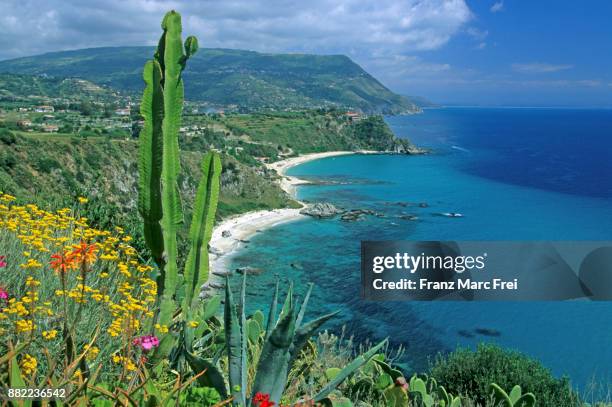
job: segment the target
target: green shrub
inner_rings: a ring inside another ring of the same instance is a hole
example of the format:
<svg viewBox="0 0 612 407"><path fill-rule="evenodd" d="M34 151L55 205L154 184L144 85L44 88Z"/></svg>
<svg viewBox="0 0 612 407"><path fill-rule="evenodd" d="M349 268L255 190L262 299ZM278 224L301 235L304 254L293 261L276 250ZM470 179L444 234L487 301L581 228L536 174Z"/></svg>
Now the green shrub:
<svg viewBox="0 0 612 407"><path fill-rule="evenodd" d="M555 378L550 371L539 362L515 351L507 350L493 344L480 344L476 351L469 349L459 349L446 356L439 356L430 368L430 374L450 392L472 398L483 405L487 399L490 383L496 383L503 388L511 388L516 384L520 385L524 392L531 392L535 394L539 405L560 407L577 406L579 403L577 394L571 389L568 379L564 377L560 379Z"/></svg>
<svg viewBox="0 0 612 407"><path fill-rule="evenodd" d="M16 137L13 132L5 128L1 128L3 129L0 129L0 142L7 145L11 145L15 143L16 143Z"/></svg>
<svg viewBox="0 0 612 407"><path fill-rule="evenodd" d="M60 169L61 167L57 160L54 159L49 157L40 157L37 161L35 165L36 169L41 172L46 173L50 173L55 169Z"/></svg>
<svg viewBox="0 0 612 407"><path fill-rule="evenodd" d="M6 151L0 153L0 168L7 170L13 169L17 164L17 159L12 152Z"/></svg>

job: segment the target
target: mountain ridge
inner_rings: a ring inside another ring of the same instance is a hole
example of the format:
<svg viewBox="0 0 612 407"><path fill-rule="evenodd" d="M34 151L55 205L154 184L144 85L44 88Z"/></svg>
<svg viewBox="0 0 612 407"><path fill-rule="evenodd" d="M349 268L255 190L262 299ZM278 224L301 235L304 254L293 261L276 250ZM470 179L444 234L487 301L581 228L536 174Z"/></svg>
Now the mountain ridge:
<svg viewBox="0 0 612 407"><path fill-rule="evenodd" d="M190 100L218 107L236 107L246 110L269 109L277 110L328 107L335 107L358 110L368 113L401 114L418 112L420 108L408 98L394 93L347 56L343 55L279 54L220 48L202 48L189 62L184 75L189 85L186 89L186 97ZM0 72L80 78L122 91L138 94L142 89L141 71L145 61L151 58L155 48L151 46L134 46L130 47L105 47L53 52L32 56L0 61Z"/></svg>

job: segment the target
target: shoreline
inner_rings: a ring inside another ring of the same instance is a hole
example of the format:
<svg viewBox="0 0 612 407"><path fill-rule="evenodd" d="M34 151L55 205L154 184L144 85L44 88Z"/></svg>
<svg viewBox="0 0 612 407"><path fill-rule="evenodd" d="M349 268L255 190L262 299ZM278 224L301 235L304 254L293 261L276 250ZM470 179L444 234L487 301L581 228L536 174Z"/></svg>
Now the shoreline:
<svg viewBox="0 0 612 407"><path fill-rule="evenodd" d="M304 206L303 202L297 201L303 206L299 208L287 208L268 210L253 211L231 217L215 226L209 245L210 263L210 271L208 281L204 284L214 289L220 287L225 274L229 273L228 262L234 253L255 234L273 226L307 218L307 216L299 213ZM374 154L379 153L374 151L331 151L333 152L312 153L289 158L265 165L268 169L276 170L280 178L278 183L282 189L295 199L298 185L308 184L308 181L284 174L287 170L295 166L320 159L338 156L356 154Z"/></svg>

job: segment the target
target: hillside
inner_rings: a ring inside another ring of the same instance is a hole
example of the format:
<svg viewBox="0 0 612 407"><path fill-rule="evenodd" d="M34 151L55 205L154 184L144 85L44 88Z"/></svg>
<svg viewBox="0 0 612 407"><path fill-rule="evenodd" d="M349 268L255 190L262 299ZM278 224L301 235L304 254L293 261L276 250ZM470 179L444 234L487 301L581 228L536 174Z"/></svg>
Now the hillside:
<svg viewBox="0 0 612 407"><path fill-rule="evenodd" d="M380 116L371 116L353 124L341 112L306 111L274 114L188 115L184 117L180 141L183 173L180 182L186 213L189 214L200 173L200 163L203 153L212 147L222 152L223 170L221 179L222 187L217 216L224 217L253 210L289 207L297 204L276 183L277 173L268 169L261 162L278 160L291 155L319 151L373 149L410 153L416 150L409 141L396 139ZM102 132L60 133L51 134L23 131L12 119L0 120L0 191L43 205L58 208L71 205L77 196L83 195L90 198L86 215L96 226L105 227L114 224L123 224L141 246L142 240L136 209L138 171L137 166L137 138L110 137Z"/></svg>
<svg viewBox="0 0 612 407"><path fill-rule="evenodd" d="M110 89L98 85L86 80L74 78L64 78L52 77L41 75L31 75L4 73L0 73L0 100L5 101L17 101L36 98L44 99L55 98L77 98L106 101L115 99L115 92Z"/></svg>
<svg viewBox="0 0 612 407"><path fill-rule="evenodd" d="M407 98L393 93L349 58L341 55L265 54L251 51L220 49L201 49L190 61L184 75L187 83L186 98L192 101L205 102L211 106L220 107L237 106L245 110L327 107L336 106L371 113L399 114L416 112L420 109ZM36 56L0 61L0 72L82 78L97 84L136 94L141 92L142 86L141 73L144 62L153 55L154 47L108 47L49 53Z"/></svg>

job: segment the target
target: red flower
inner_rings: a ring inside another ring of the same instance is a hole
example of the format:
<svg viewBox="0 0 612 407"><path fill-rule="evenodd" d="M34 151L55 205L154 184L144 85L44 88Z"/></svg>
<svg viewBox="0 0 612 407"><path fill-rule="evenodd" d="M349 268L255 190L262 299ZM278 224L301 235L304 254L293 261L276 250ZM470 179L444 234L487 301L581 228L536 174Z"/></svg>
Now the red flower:
<svg viewBox="0 0 612 407"><path fill-rule="evenodd" d="M62 252L51 255L51 259L50 264L53 270L57 272L64 274L68 271L75 268L74 259L71 254L63 254Z"/></svg>
<svg viewBox="0 0 612 407"><path fill-rule="evenodd" d="M7 258L3 255L1 256L0 257L0 268L3 268L7 266L7 264L5 260Z"/></svg>
<svg viewBox="0 0 612 407"><path fill-rule="evenodd" d="M260 407L270 407L275 405L275 402L270 401L270 395L259 392L257 392L254 397L253 400L255 406Z"/></svg>
<svg viewBox="0 0 612 407"><path fill-rule="evenodd" d="M82 240L81 243L78 245L73 246L73 251L71 252L71 256L77 259L79 262L92 264L96 259L96 254L98 250L96 244L88 244Z"/></svg>

